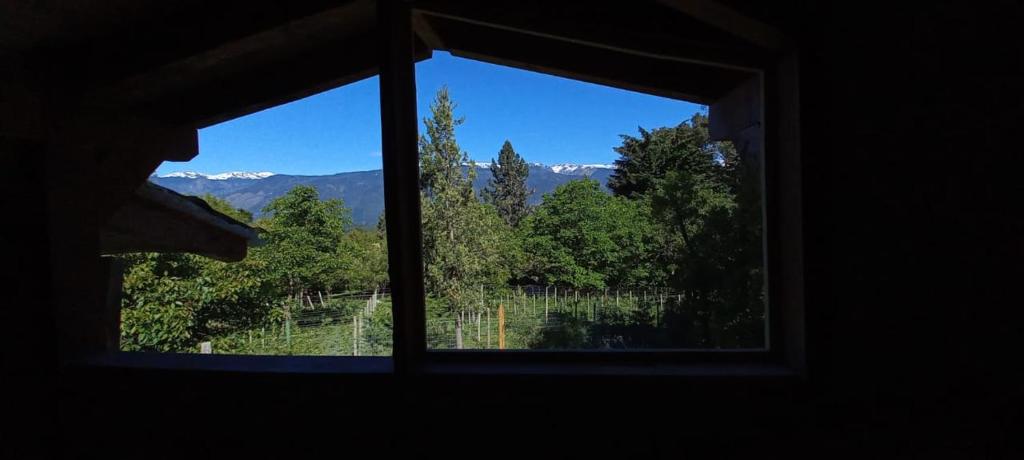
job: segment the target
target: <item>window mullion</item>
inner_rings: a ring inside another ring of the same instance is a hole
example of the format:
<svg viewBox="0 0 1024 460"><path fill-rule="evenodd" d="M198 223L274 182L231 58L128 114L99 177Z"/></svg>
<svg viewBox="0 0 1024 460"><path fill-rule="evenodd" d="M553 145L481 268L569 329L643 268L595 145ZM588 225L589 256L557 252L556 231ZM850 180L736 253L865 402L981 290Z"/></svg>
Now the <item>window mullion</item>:
<svg viewBox="0 0 1024 460"><path fill-rule="evenodd" d="M380 41L380 79L382 147L385 208L390 282L392 286L393 330L393 355L396 373L414 372L420 368L425 354L425 321L419 176L414 54L414 45L410 8L404 1L380 0L378 4L378 26Z"/></svg>

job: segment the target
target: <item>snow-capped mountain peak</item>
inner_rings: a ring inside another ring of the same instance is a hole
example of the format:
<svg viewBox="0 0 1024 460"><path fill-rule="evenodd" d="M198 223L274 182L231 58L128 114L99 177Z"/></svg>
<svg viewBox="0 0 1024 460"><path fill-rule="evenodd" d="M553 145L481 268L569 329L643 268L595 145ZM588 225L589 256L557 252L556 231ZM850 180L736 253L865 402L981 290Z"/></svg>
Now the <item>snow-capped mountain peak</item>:
<svg viewBox="0 0 1024 460"><path fill-rule="evenodd" d="M551 171L558 174L575 174L588 171L588 170L601 169L614 169L614 164L579 164L563 163L561 164L557 164L550 166Z"/></svg>
<svg viewBox="0 0 1024 460"><path fill-rule="evenodd" d="M186 171L182 172L175 172L157 177L164 178L184 178L193 179L204 178L210 180L247 179L261 179L275 175L275 173L269 172L249 172L239 171L227 172L216 174L207 174L191 171Z"/></svg>

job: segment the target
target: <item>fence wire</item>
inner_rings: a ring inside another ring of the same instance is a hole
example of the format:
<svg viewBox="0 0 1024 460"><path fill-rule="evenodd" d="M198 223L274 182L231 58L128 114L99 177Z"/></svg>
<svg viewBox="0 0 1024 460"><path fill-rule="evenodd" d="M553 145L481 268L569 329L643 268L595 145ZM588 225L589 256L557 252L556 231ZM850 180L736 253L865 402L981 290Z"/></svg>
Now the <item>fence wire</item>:
<svg viewBox="0 0 1024 460"><path fill-rule="evenodd" d="M572 348L622 349L645 345L643 340L637 341L637 334L649 334L663 327L666 307L683 303L682 295L665 289L631 290L576 291L544 286L523 286L491 292L483 288L466 308L456 309L435 299L428 299L428 318L426 322L427 348L435 350L454 349L499 350L504 336L504 349L549 349ZM391 354L392 342L391 292L385 289L376 292L306 295L293 301L284 320L274 324L226 336L206 338L207 352L229 354L281 355L386 356ZM499 310L503 311L505 320L502 328Z"/></svg>

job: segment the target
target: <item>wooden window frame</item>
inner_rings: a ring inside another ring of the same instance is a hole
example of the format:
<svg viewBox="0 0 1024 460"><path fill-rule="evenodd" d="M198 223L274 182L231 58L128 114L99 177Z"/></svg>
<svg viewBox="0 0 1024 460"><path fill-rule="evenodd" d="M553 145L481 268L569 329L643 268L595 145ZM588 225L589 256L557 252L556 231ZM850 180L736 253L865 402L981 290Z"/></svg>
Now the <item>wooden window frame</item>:
<svg viewBox="0 0 1024 460"><path fill-rule="evenodd" d="M467 350L427 350L425 327L425 294L423 274L415 79L413 13L407 2L379 1L378 19L382 45L380 76L385 196L390 273L393 285L394 344L393 357L397 374L473 373L513 373L550 374L571 373L803 376L804 372L800 168L797 69L796 53L785 54L754 71L761 76L763 100L765 242L768 291L766 349L737 351L692 349L675 350L595 351L509 350L499 352Z"/></svg>
<svg viewBox="0 0 1024 460"><path fill-rule="evenodd" d="M393 355L389 357L254 356L113 352L73 357L64 364L72 366L190 371L308 374L392 374L396 376L433 375L566 375L661 376L706 379L764 379L788 381L806 376L803 283L801 169L798 63L796 52L776 53L754 72L760 76L762 94L765 249L768 292L766 329L767 347L763 350L725 350L685 349L601 351L516 350L494 351L461 350L427 351L419 181L418 130L415 78L415 38L412 7L406 1L384 0L378 1L379 63L383 171L389 271L392 284L393 332ZM694 61L708 63L706 53Z"/></svg>

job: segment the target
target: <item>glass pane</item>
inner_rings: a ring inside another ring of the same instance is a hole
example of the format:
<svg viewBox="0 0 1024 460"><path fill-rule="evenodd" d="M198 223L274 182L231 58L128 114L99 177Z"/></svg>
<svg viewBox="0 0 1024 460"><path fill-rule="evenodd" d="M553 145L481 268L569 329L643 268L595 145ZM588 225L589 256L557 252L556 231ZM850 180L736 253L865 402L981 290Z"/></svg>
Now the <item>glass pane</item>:
<svg viewBox="0 0 1024 460"><path fill-rule="evenodd" d="M762 178L760 152L738 150L729 142L714 142L709 136L708 107L434 53L433 59L417 64L418 106L422 119L420 149L428 349L757 349L765 346L765 292L762 223Z"/></svg>
<svg viewBox="0 0 1024 460"><path fill-rule="evenodd" d="M211 208L257 229L260 242L249 247L247 258L236 262L223 262L192 254L146 253L121 256L126 261L121 318L121 349L125 351L267 355L341 355L370 356L391 354L392 327L381 166L379 96L376 77L200 130L200 154L187 164L164 163L149 180L152 184L203 199Z"/></svg>

